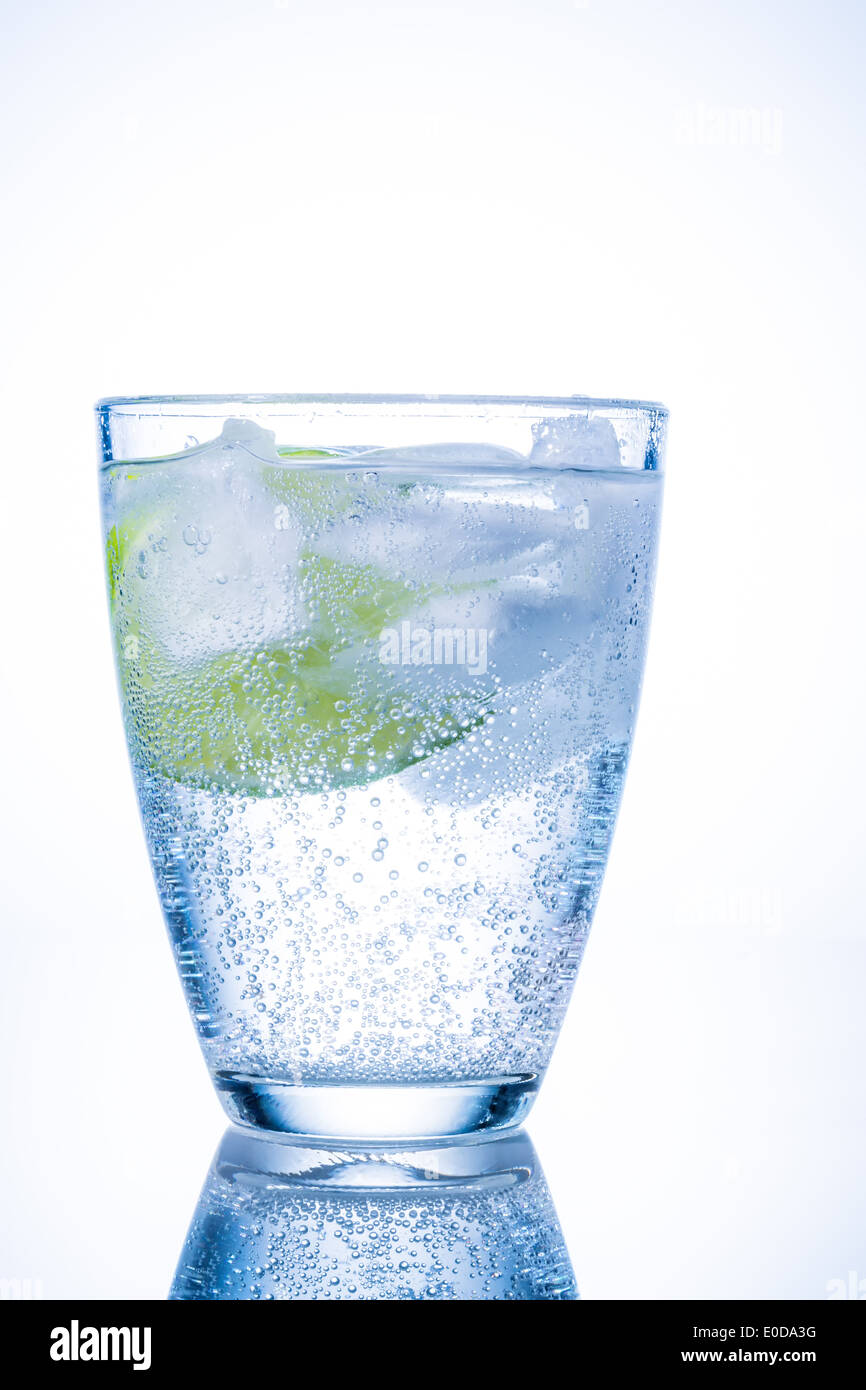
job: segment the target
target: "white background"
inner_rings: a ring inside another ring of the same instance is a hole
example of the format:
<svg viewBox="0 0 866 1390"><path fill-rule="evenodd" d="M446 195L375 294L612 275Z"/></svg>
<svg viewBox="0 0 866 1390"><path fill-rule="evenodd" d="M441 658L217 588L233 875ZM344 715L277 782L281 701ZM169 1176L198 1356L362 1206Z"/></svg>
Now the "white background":
<svg viewBox="0 0 866 1390"><path fill-rule="evenodd" d="M92 400L106 393L333 390L579 393L662 399L672 410L667 501L651 651L635 753L601 907L559 1049L531 1124L585 1297L826 1296L831 1280L866 1279L864 917L862 902L864 385L864 13L858 3L510 0L357 5L337 0L199 0L25 5L4 0L0 65L2 223L2 859L0 1277L41 1279L45 1296L164 1296L210 1154L223 1128L171 965L134 804L112 674L97 518Z"/></svg>

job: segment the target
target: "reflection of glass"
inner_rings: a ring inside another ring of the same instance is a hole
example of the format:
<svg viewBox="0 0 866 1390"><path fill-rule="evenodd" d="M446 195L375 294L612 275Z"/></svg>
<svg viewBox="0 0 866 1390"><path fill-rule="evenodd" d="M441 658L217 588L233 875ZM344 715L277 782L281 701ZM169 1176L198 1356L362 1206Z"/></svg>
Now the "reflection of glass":
<svg viewBox="0 0 866 1390"><path fill-rule="evenodd" d="M629 755L650 613L666 415L662 408L630 402L544 399L256 397L109 401L99 407L105 554L124 718L151 858L184 987L215 1084L231 1119L312 1140L421 1141L517 1124L530 1109L565 1012L599 891Z"/></svg>
<svg viewBox="0 0 866 1390"><path fill-rule="evenodd" d="M169 1294L178 1300L574 1300L578 1295L572 1268L541 1167L528 1136L521 1129L497 1139L411 1151L311 1149L230 1128L225 1135L208 1173Z"/></svg>

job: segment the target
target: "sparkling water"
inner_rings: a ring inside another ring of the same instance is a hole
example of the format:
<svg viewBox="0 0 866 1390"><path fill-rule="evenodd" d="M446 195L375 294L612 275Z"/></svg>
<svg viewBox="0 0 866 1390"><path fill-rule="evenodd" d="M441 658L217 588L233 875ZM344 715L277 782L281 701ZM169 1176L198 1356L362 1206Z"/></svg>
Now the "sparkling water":
<svg viewBox="0 0 866 1390"><path fill-rule="evenodd" d="M177 1300L546 1300L572 1300L578 1297L574 1276L545 1179L531 1144L524 1133L487 1143L409 1153L392 1151L351 1153L305 1149L228 1132L206 1179L169 1295Z"/></svg>
<svg viewBox="0 0 866 1390"><path fill-rule="evenodd" d="M102 474L113 622L127 733L156 880L180 971L210 1069L235 1118L326 1134L327 1124L292 1120L272 1099L333 1086L361 1088L353 1134L370 1131L377 1087L460 1087L486 1105L498 1087L532 1093L544 1072L570 995L596 902L621 793L637 704L649 615L660 492L659 473L618 468L612 427L583 419L564 432L540 429L530 458L474 444L385 450L297 450L249 422L228 421L219 440L164 460L109 465Z"/></svg>

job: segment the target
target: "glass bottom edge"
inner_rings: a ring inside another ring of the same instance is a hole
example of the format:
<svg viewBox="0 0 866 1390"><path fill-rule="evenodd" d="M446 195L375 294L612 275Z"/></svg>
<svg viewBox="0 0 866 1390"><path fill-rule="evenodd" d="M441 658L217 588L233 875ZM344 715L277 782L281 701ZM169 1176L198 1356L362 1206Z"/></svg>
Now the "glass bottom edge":
<svg viewBox="0 0 866 1390"><path fill-rule="evenodd" d="M537 1074L414 1084L300 1084L221 1071L212 1078L224 1110L234 1124L309 1141L341 1142L365 1144L467 1139L521 1125L534 1102L541 1079Z"/></svg>

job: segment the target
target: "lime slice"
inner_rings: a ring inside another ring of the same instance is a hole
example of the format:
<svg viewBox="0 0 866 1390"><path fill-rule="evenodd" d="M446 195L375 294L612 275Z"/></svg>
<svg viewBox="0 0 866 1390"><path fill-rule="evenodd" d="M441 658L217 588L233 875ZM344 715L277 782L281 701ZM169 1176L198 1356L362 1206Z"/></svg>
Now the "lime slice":
<svg viewBox="0 0 866 1390"><path fill-rule="evenodd" d="M158 518L139 516L109 530L106 552L127 726L135 762L185 785L264 796L363 785L417 763L461 739L484 722L491 692L449 670L431 679L422 696L400 669L379 662L379 634L422 605L433 592L432 586L408 588L371 565L347 564L309 550L300 556L298 581L308 617L307 626L291 639L252 651L230 651L185 664L171 658L151 635L143 618L138 566L142 549L159 532Z"/></svg>
<svg viewBox="0 0 866 1390"><path fill-rule="evenodd" d="M189 670L170 673L149 662L147 672L127 682L127 698L135 729L138 756L155 772L191 786L244 792L256 796L363 785L413 764L459 740L482 723L487 709L482 695L466 698L450 694L433 707L420 706L417 696L386 677L385 668L332 660L327 651L313 645L305 650L271 646L251 657L229 652Z"/></svg>

